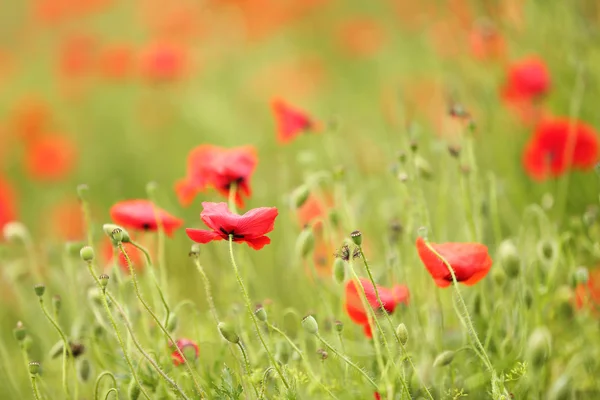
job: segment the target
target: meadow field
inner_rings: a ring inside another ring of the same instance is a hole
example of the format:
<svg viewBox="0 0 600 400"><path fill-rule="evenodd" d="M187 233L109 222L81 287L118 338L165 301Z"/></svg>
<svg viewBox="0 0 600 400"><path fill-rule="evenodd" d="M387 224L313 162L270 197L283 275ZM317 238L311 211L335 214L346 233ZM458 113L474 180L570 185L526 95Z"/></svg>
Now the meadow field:
<svg viewBox="0 0 600 400"><path fill-rule="evenodd" d="M600 125L600 3L594 0L553 1L530 0L4 0L0 12L0 399L341 399L600 399L600 178L598 132Z"/></svg>

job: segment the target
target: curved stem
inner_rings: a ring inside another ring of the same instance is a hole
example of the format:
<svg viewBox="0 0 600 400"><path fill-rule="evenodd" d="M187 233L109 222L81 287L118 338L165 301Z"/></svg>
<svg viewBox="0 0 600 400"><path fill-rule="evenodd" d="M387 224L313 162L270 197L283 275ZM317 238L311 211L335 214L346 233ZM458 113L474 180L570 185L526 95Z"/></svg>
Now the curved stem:
<svg viewBox="0 0 600 400"><path fill-rule="evenodd" d="M118 391L116 388L110 388L107 392L105 398L105 400L108 400L110 394L113 393L115 394L116 399L118 399L119 398Z"/></svg>
<svg viewBox="0 0 600 400"><path fill-rule="evenodd" d="M100 385L101 380L106 376L106 377L110 377L112 380L114 388L115 387L117 387L117 382L115 376L109 371L103 371L97 378L95 382L94 389L94 400L98 400Z"/></svg>
<svg viewBox="0 0 600 400"><path fill-rule="evenodd" d="M141 295L133 266L129 257L124 248L122 243L118 243L118 246L125 258L129 269L136 296L146 310L151 316L170 342L174 344L177 352L182 357L183 363L188 371L196 389L202 399L203 395L203 392L193 370L183 352L176 344L176 342L165 327L158 318Z"/></svg>
<svg viewBox="0 0 600 400"><path fill-rule="evenodd" d="M30 374L30 378L33 392L35 400L41 400L41 396L40 396L38 387L37 386L36 376Z"/></svg>
<svg viewBox="0 0 600 400"><path fill-rule="evenodd" d="M196 267L202 278L204 284L206 297L209 307L211 313L217 324L219 323L219 319L212 295L211 285L209 280L201 264L198 255L193 255L194 263Z"/></svg>
<svg viewBox="0 0 600 400"><path fill-rule="evenodd" d="M238 267L235 261L233 250L233 235L229 235L229 252L235 275L243 295L247 309L255 328L257 334L263 346L272 365L275 369L280 377L284 385L287 389L291 389L281 370L277 362L274 358L265 341L253 311L251 301L241 277Z"/></svg>
<svg viewBox="0 0 600 400"><path fill-rule="evenodd" d="M237 344L242 354L244 360L244 364L249 381L255 392L256 396L260 396L258 390L252 381L251 370L250 364L244 347L241 341L237 341L239 342Z"/></svg>
<svg viewBox="0 0 600 400"><path fill-rule="evenodd" d="M156 205L156 200L152 190L148 190L148 197L152 204L154 216L157 225L158 247L158 257L160 277L160 282L165 288L165 292L169 293L168 292L168 283L166 266L165 253L165 233L163 221L160 217L158 208Z"/></svg>
<svg viewBox="0 0 600 400"><path fill-rule="evenodd" d="M259 400L263 398L264 397L264 393L266 389L266 381L268 377L268 375L273 369L273 367L270 367L266 369L263 375L263 377L261 385L261 389L259 395Z"/></svg>

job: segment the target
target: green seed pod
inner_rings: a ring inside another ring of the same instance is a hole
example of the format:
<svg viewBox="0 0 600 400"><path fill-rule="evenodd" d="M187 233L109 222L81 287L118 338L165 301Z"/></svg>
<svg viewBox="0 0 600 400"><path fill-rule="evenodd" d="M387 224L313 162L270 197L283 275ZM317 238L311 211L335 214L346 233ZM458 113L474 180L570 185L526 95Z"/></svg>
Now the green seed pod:
<svg viewBox="0 0 600 400"><path fill-rule="evenodd" d="M29 371L31 375L35 375L34 376L39 374L41 367L39 362L29 362Z"/></svg>
<svg viewBox="0 0 600 400"><path fill-rule="evenodd" d="M455 353L454 351L451 351L447 350L449 351L444 351L437 356L434 361L433 366L436 367L441 367L449 365L453 360Z"/></svg>
<svg viewBox="0 0 600 400"><path fill-rule="evenodd" d="M333 268L333 273L335 281L339 284L342 284L345 280L346 270L345 266L345 262L340 258L335 258Z"/></svg>
<svg viewBox="0 0 600 400"><path fill-rule="evenodd" d="M562 375L553 383L549 390L547 394L546 399L551 400L567 400L573 398L573 392L571 382L571 378L566 375Z"/></svg>
<svg viewBox="0 0 600 400"><path fill-rule="evenodd" d="M35 293L38 297L42 297L44 295L45 291L46 288L44 284L38 284L34 286L34 289Z"/></svg>
<svg viewBox="0 0 600 400"><path fill-rule="evenodd" d="M120 228L116 228L112 231L111 236L112 240L118 244L122 242L124 237L123 230Z"/></svg>
<svg viewBox="0 0 600 400"><path fill-rule="evenodd" d="M419 155L416 155L414 159L415 166L417 174L420 178L424 179L429 180L433 178L433 171L428 161L424 158Z"/></svg>
<svg viewBox="0 0 600 400"><path fill-rule="evenodd" d="M317 334L318 332L318 324L314 317L311 315L307 315L309 316L304 317L302 321L302 325L305 330L306 331L311 334Z"/></svg>
<svg viewBox="0 0 600 400"><path fill-rule="evenodd" d="M77 372L79 379L83 382L87 382L90 376L91 370L91 365L88 359L85 358L81 358L77 363Z"/></svg>
<svg viewBox="0 0 600 400"><path fill-rule="evenodd" d="M541 368L548 359L551 352L551 332L545 327L538 327L533 331L528 340L526 352L527 358L532 366L537 369Z"/></svg>
<svg viewBox="0 0 600 400"><path fill-rule="evenodd" d="M93 248L89 246L86 246L80 249L80 256L82 260L86 262L90 262L94 259L95 255Z"/></svg>
<svg viewBox="0 0 600 400"><path fill-rule="evenodd" d="M499 259L500 263L504 269L509 278L513 278L517 277L521 271L521 263L517 248L511 240L505 240L500 244L498 252Z"/></svg>
<svg viewBox="0 0 600 400"><path fill-rule="evenodd" d="M344 324L341 321L337 320L335 321L334 322L334 327L336 332L338 333L342 333L344 328Z"/></svg>
<svg viewBox="0 0 600 400"><path fill-rule="evenodd" d="M310 194L310 191L307 185L301 185L294 190L291 195L291 199L293 207L297 209L303 206L307 200Z"/></svg>
<svg viewBox="0 0 600 400"><path fill-rule="evenodd" d="M10 242L13 241L23 241L27 239L29 235L28 231L24 224L16 221L12 221L14 222L9 222L4 225L3 230L3 235L6 241Z"/></svg>
<svg viewBox="0 0 600 400"><path fill-rule="evenodd" d="M396 329L396 333L403 347L407 344L408 338L408 331L406 326L404 323L400 323Z"/></svg>
<svg viewBox="0 0 600 400"><path fill-rule="evenodd" d="M300 257L304 259L311 254L314 248L315 242L314 236L312 230L309 228L304 228L298 237L296 243L296 250Z"/></svg>
<svg viewBox="0 0 600 400"><path fill-rule="evenodd" d="M141 393L141 389L140 388L134 379L132 379L129 384L128 389L128 399L131 400L137 400L139 397Z"/></svg>
<svg viewBox="0 0 600 400"><path fill-rule="evenodd" d="M106 287L108 284L109 280L109 276L106 274L101 274L98 278L101 286L102 288L106 288Z"/></svg>
<svg viewBox="0 0 600 400"><path fill-rule="evenodd" d="M506 282L506 278L507 278L506 274L503 269L499 268L494 268L492 272L492 277L497 286L501 286Z"/></svg>
<svg viewBox="0 0 600 400"><path fill-rule="evenodd" d="M22 342L25 338L27 336L27 332L26 329L21 321L18 321L14 329L13 330L13 334L15 338L18 342Z"/></svg>
<svg viewBox="0 0 600 400"><path fill-rule="evenodd" d="M113 232L115 232L115 230L121 230L122 236L121 241L125 243L130 242L130 236L126 230L119 226L114 224L104 224L103 226L103 230L108 237L112 240L114 246L118 244L113 236Z"/></svg>
<svg viewBox="0 0 600 400"><path fill-rule="evenodd" d="M178 318L176 314L172 313L170 313L166 326L167 330L171 333L173 333L177 327L178 323Z"/></svg>
<svg viewBox="0 0 600 400"><path fill-rule="evenodd" d="M24 350L24 351L28 353L31 349L33 344L33 340L28 334L23 340L21 343L21 345Z"/></svg>
<svg viewBox="0 0 600 400"><path fill-rule="evenodd" d="M255 311L255 315L259 321L266 322L267 320L267 313L264 307L260 306L258 307L257 307Z"/></svg>
<svg viewBox="0 0 600 400"><path fill-rule="evenodd" d="M57 315L59 315L62 308L62 299L60 295L54 295L52 298L52 304L54 312Z"/></svg>
<svg viewBox="0 0 600 400"><path fill-rule="evenodd" d="M355 245L360 246L361 246L362 242L362 233L358 230L356 230L352 232L351 231L350 236Z"/></svg>
<svg viewBox="0 0 600 400"><path fill-rule="evenodd" d="M232 326L224 322L219 322L218 327L219 331L224 339L231 343L236 344L240 343L240 339L238 335Z"/></svg>
<svg viewBox="0 0 600 400"><path fill-rule="evenodd" d="M338 211L334 209L330 209L328 213L329 220L330 220L334 228L335 227L339 227L340 221L340 216Z"/></svg>

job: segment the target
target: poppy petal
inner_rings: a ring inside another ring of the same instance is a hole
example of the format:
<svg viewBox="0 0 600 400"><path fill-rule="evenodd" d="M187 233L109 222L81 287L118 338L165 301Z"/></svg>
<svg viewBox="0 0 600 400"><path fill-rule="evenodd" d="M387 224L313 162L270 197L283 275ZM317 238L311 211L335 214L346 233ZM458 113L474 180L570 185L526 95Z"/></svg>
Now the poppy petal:
<svg viewBox="0 0 600 400"><path fill-rule="evenodd" d="M204 230L187 228L186 233L191 240L198 243L205 244L210 242L214 240L221 240L224 238L218 234L214 231L208 230Z"/></svg>
<svg viewBox="0 0 600 400"><path fill-rule="evenodd" d="M256 250L260 250L261 249L266 245L271 243L271 241L269 237L265 236L261 236L261 237L249 239L244 239L243 241L247 243L250 247Z"/></svg>

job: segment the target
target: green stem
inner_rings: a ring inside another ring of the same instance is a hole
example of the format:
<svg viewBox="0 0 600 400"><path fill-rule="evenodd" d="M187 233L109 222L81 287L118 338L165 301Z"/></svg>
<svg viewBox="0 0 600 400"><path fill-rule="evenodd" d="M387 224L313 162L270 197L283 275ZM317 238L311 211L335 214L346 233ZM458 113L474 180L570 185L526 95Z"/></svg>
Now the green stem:
<svg viewBox="0 0 600 400"><path fill-rule="evenodd" d="M257 397L259 396L259 394L258 390L252 381L252 377L250 364L247 356L246 351L241 341L237 341L239 342L237 344L243 357L244 362L244 366L246 370L246 375L247 375L251 385L252 386Z"/></svg>
<svg viewBox="0 0 600 400"><path fill-rule="evenodd" d="M499 244L502 239L502 233L498 203L497 187L496 178L494 173L490 172L488 176L489 182L489 193L490 211L492 218L492 224L494 235L496 240L496 244Z"/></svg>
<svg viewBox="0 0 600 400"><path fill-rule="evenodd" d="M256 318L252 309L252 304L243 282L237 265L235 261L233 250L233 235L229 235L229 248L230 256L235 275L243 295L247 309L255 328L257 334L263 346L272 365L275 369L280 377L285 387L289 390L290 387L279 366L265 342Z"/></svg>
<svg viewBox="0 0 600 400"><path fill-rule="evenodd" d="M38 387L37 386L36 376L30 374L30 378L33 392L35 400L41 400L41 396L40 396Z"/></svg>
<svg viewBox="0 0 600 400"><path fill-rule="evenodd" d="M94 389L94 400L99 400L98 398L100 386L100 383L104 377L110 377L112 380L114 388L115 387L117 387L117 382L115 376L109 371L103 371L97 378L95 382Z"/></svg>
<svg viewBox="0 0 600 400"><path fill-rule="evenodd" d="M334 353L343 360L349 365L351 366L363 375L367 380L375 389L375 390L379 390L377 384L370 378L366 372L348 358L340 353L331 345L317 332L315 335L328 349Z"/></svg>
<svg viewBox="0 0 600 400"><path fill-rule="evenodd" d="M129 257L124 248L122 243L118 243L118 246L125 258L129 269L133 285L136 296L146 310L151 316L170 342L174 344L177 352L182 357L183 363L188 371L196 389L202 399L203 395L203 392L192 368L190 364L180 348L176 345L176 341L172 337L166 328L161 322L143 298L140 291L133 266Z"/></svg>
<svg viewBox="0 0 600 400"><path fill-rule="evenodd" d="M214 301L212 294L211 285L209 280L200 262L198 254L193 256L193 257L196 267L202 278L204 284L206 297L209 307L211 313L217 324L219 323L218 313L215 306Z"/></svg>
<svg viewBox="0 0 600 400"><path fill-rule="evenodd" d="M160 282L165 288L165 292L169 293L168 288L168 283L166 266L165 253L165 234L163 222L159 215L158 207L156 205L156 200L154 194L152 190L148 190L148 196L153 206L153 210L155 219L157 224L158 248L158 256L160 276Z"/></svg>
<svg viewBox="0 0 600 400"><path fill-rule="evenodd" d="M141 393L145 396L146 399L151 400L149 396L143 386L142 386L132 362L128 354L127 349L124 343L117 325L109 306L106 294L98 278L95 274L93 270L91 262L88 262L88 269L93 278L96 282L102 293L102 298L104 307L112 327L115 333L118 342L123 352L123 355L128 366L132 373L133 378L140 389Z"/></svg>
<svg viewBox="0 0 600 400"><path fill-rule="evenodd" d="M62 385L68 399L72 398L71 397L67 378L68 370L68 360L72 358L72 354L71 350L70 345L65 335L57 322L52 317L48 312L44 304L42 297L40 295L39 300L40 306L44 314L48 320L53 326L58 333L60 337L63 342L63 349L62 372Z"/></svg>
<svg viewBox="0 0 600 400"><path fill-rule="evenodd" d="M105 398L105 400L109 400L108 399L111 393L114 393L117 400L119 399L118 390L115 388L110 388L107 392Z"/></svg>

